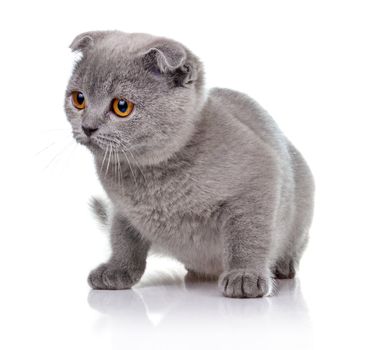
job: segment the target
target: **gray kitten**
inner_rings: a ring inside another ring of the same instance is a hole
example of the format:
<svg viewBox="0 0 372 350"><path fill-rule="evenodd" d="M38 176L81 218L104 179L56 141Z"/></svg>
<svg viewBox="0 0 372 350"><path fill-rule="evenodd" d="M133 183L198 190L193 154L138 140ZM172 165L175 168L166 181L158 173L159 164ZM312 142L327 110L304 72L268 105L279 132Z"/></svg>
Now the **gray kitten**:
<svg viewBox="0 0 372 350"><path fill-rule="evenodd" d="M281 132L271 117L252 99L241 93L225 89L214 88L205 95L202 63L192 52L176 41L144 34L129 34L116 31L82 33L71 44L72 51L81 51L82 57L75 67L66 92L65 109L76 140L90 149L94 156L98 176L112 204L110 216L102 202L95 200L94 206L100 217L110 225L112 254L109 260L91 272L88 279L93 289L126 289L138 282L145 270L147 254L150 248L169 254L182 262L190 273L207 277L219 276L219 289L228 297L261 297L271 294L274 278L293 278L307 241L313 210L313 180L310 171L302 157Z"/></svg>

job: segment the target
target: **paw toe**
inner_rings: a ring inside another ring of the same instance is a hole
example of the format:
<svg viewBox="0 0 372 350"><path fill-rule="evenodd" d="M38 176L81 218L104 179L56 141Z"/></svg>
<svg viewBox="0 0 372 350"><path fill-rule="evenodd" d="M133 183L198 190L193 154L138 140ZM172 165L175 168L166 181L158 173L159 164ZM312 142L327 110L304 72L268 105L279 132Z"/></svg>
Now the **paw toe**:
<svg viewBox="0 0 372 350"><path fill-rule="evenodd" d="M126 289L130 288L133 284L133 282L129 275L125 270L113 269L108 269L102 274L102 278L103 282L107 288L108 289Z"/></svg>
<svg viewBox="0 0 372 350"><path fill-rule="evenodd" d="M126 289L130 288L135 283L127 271L110 266L106 264L102 264L90 273L88 277L88 283L92 289L109 289L113 290L122 289Z"/></svg>
<svg viewBox="0 0 372 350"><path fill-rule="evenodd" d="M89 286L93 289L106 289L104 284L102 280L102 275L106 268L104 265L101 265L92 271L90 273L88 277L88 282Z"/></svg>
<svg viewBox="0 0 372 350"><path fill-rule="evenodd" d="M270 278L265 276L247 271L243 269L228 271L221 275L219 282L220 289L221 289L223 294L228 297L239 298L251 298L262 297L269 294L270 290L271 282Z"/></svg>

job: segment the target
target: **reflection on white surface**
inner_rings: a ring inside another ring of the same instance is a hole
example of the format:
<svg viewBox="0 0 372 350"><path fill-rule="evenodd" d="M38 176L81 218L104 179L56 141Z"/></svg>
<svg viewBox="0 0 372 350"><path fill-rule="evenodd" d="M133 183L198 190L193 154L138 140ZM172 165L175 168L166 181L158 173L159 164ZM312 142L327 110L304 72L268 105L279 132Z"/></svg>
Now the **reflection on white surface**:
<svg viewBox="0 0 372 350"><path fill-rule="evenodd" d="M88 298L89 305L102 315L95 325L96 330L109 333L112 343L112 348L119 349L126 345L150 346L154 348L170 349L175 348L180 349L205 345L209 347L219 348L233 346L256 349L293 349L312 349L312 333L306 305L302 296L298 280L279 281L277 295L269 298L253 299L231 299L222 297L213 281L190 281L181 274L160 276L144 279L134 290L114 291L90 291Z"/></svg>

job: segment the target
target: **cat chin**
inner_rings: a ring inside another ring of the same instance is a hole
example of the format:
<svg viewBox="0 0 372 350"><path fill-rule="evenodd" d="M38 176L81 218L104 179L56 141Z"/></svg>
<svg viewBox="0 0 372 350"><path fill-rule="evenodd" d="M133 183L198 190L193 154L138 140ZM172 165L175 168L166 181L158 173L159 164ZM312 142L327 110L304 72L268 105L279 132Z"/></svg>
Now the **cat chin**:
<svg viewBox="0 0 372 350"><path fill-rule="evenodd" d="M89 140L76 139L76 142L81 145L86 147L87 148L94 154L99 153L103 153L103 151L100 147Z"/></svg>
<svg viewBox="0 0 372 350"><path fill-rule="evenodd" d="M105 152L100 146L95 144L91 142L88 143L84 145L95 155L103 155Z"/></svg>

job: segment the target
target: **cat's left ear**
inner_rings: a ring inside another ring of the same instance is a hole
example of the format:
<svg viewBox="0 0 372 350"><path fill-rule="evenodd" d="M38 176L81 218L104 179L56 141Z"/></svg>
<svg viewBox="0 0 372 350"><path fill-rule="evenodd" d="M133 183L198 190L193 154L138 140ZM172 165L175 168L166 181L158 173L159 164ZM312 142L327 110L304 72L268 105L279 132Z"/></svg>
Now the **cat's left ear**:
<svg viewBox="0 0 372 350"><path fill-rule="evenodd" d="M199 63L197 59L181 45L175 42L169 41L163 41L165 42L160 42L145 52L142 58L146 69L151 71L156 74L166 75L172 79L177 86L186 86L192 84L197 78L198 67Z"/></svg>
<svg viewBox="0 0 372 350"><path fill-rule="evenodd" d="M73 52L78 51L85 52L94 46L94 44L105 36L107 32L103 31L93 31L89 32L86 32L82 33L75 37L75 38L69 46Z"/></svg>

